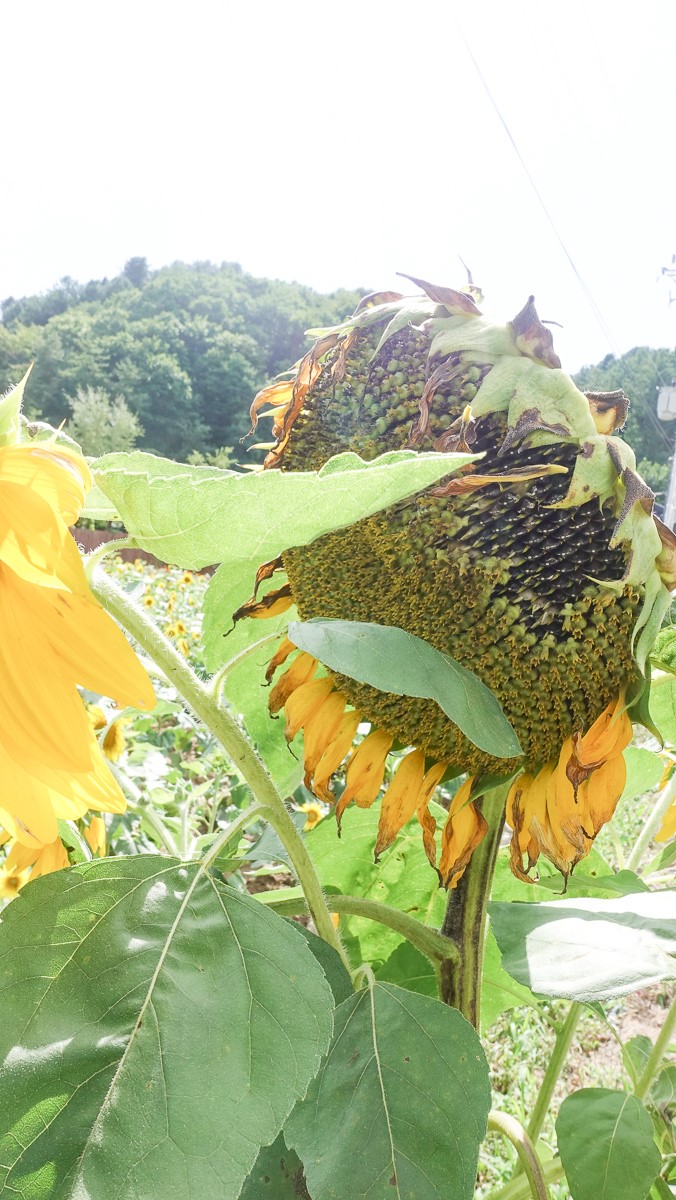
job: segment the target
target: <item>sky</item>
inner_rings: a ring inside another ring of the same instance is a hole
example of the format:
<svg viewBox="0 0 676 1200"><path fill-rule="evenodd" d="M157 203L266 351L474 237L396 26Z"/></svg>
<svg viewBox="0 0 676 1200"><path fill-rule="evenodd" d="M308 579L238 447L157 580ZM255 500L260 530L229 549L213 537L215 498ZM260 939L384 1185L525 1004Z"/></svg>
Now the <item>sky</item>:
<svg viewBox="0 0 676 1200"><path fill-rule="evenodd" d="M398 0L278 1L191 0L189 4L165 0L32 0L3 10L3 126L0 155L0 298L45 291L66 274L82 281L116 275L131 256L145 256L153 269L177 261L238 262L253 275L293 280L326 292L340 287L416 291L397 271L458 288L466 282L465 262L485 294L484 310L507 321L533 293L541 317L561 324L554 331L556 349L568 371L639 345L676 346L676 302L670 305L670 280L660 272L676 252L676 4L671 0L544 0L402 3Z"/></svg>

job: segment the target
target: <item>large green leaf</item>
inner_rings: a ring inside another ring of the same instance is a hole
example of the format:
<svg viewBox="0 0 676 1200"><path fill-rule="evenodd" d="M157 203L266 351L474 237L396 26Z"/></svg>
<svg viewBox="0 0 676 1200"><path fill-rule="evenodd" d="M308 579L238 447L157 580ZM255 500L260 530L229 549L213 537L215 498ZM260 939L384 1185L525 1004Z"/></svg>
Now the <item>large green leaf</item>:
<svg viewBox="0 0 676 1200"><path fill-rule="evenodd" d="M0 1085L0 1188L29 1200L85 1195L91 1200L147 1200L151 1195L170 1200L235 1200L261 1146L274 1140L295 1100L303 1095L330 1041L333 1001L324 973L300 933L252 899L219 883L196 864L185 865L155 855L103 860L36 880L5 912L0 930L0 955L4 994L0 1057L4 1064Z"/></svg>
<svg viewBox="0 0 676 1200"><path fill-rule="evenodd" d="M189 466L137 451L107 455L92 463L96 483L118 510L134 544L166 561L194 569L225 561L249 561L257 565L277 556L283 549L303 544L374 513L429 486L473 460L474 455L423 453L404 451L390 452L368 463L349 451L329 460L319 472L284 472L277 470L243 474L201 466Z"/></svg>
<svg viewBox="0 0 676 1200"><path fill-rule="evenodd" d="M460 1200L468 1200L473 1195L480 1144L485 1135L491 1099L487 1063L477 1033L459 1013L431 999L388 984L375 983L338 1007L332 1045L305 1099L296 1106L285 1128L286 1142L294 1147L304 1164L308 1187L313 1200Z"/></svg>
<svg viewBox="0 0 676 1200"><path fill-rule="evenodd" d="M556 1123L558 1146L573 1200L644 1200L660 1168L661 1156L654 1142L652 1121L642 1103L635 1097L624 1092L600 1088L588 1088L575 1092L563 1101Z"/></svg>
<svg viewBox="0 0 676 1200"><path fill-rule="evenodd" d="M540 994L584 1001L607 1001L666 979L676 978L676 891L665 890L658 892L638 892L615 899L573 899L534 904L492 902L489 906L492 925L502 954L503 965L513 978Z"/></svg>
<svg viewBox="0 0 676 1200"><path fill-rule="evenodd" d="M388 693L434 700L471 741L481 749L497 758L510 758L523 754L516 734L507 720L496 697L477 676L424 640L397 627L332 619L314 619L307 622L292 623L289 627L289 639L296 645L313 655L329 668Z"/></svg>
<svg viewBox="0 0 676 1200"><path fill-rule="evenodd" d="M303 1165L295 1152L288 1148L281 1133L272 1145L261 1149L240 1195L239 1200L300 1200L309 1196L304 1183Z"/></svg>

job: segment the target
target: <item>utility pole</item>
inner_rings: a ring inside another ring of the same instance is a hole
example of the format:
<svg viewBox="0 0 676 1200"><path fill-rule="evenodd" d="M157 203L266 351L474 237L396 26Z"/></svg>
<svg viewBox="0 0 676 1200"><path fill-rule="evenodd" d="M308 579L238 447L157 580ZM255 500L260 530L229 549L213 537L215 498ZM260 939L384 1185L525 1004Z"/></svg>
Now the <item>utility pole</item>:
<svg viewBox="0 0 676 1200"><path fill-rule="evenodd" d="M658 416L661 421L676 421L676 378L672 378L670 384L661 386L658 392ZM672 458L669 485L665 505L664 522L670 529L674 529L676 522L676 447ZM671 281L676 281L676 254L672 254L671 266L661 268L661 275ZM676 301L670 290L669 295L669 305Z"/></svg>

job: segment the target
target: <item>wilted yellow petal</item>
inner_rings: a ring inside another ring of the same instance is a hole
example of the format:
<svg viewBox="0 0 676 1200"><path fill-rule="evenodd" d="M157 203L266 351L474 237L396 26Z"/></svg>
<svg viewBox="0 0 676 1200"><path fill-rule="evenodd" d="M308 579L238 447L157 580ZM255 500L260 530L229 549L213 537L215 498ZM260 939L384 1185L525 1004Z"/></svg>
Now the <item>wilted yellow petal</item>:
<svg viewBox="0 0 676 1200"><path fill-rule="evenodd" d="M283 674L271 690L268 700L268 709L271 714L277 713L285 704L287 699L297 688L311 679L317 668L317 660L305 652L301 652L291 665Z"/></svg>
<svg viewBox="0 0 676 1200"><path fill-rule="evenodd" d="M328 802L333 802L333 797L327 785L332 775L338 768L349 751L361 719L360 714L356 711L344 712L338 730L323 752L315 769L312 784L313 791L322 799Z"/></svg>
<svg viewBox="0 0 676 1200"><path fill-rule="evenodd" d="M581 767L595 767L600 765L612 756L621 752L631 743L633 733L631 721L624 707L624 693L620 693L616 701L610 703L604 711L596 720L585 735L574 739L575 756Z"/></svg>
<svg viewBox="0 0 676 1200"><path fill-rule="evenodd" d="M333 689L333 680L327 676L317 680L312 680L296 688L286 701L285 710L286 724L284 734L287 741L291 741L315 712L317 708L328 696Z"/></svg>
<svg viewBox="0 0 676 1200"><path fill-rule="evenodd" d="M416 811L418 820L421 826L424 850L431 866L436 869L436 844L435 837L437 825L435 819L429 811L429 803L448 765L445 761L433 765L426 773L419 795Z"/></svg>
<svg viewBox="0 0 676 1200"><path fill-rule="evenodd" d="M452 889L457 886L474 851L486 833L488 826L484 816L469 799L474 779L469 777L453 798L446 823L442 832L442 841L439 868L442 885Z"/></svg>
<svg viewBox="0 0 676 1200"><path fill-rule="evenodd" d="M416 750L403 757L382 799L380 816L374 853L376 861L381 853L391 845L400 829L407 823L417 809L419 797L423 786L425 755L420 750Z"/></svg>
<svg viewBox="0 0 676 1200"><path fill-rule="evenodd" d="M340 692L334 691L320 705L304 726L304 750L305 786L309 788L312 775L324 751L338 731L346 705L345 697Z"/></svg>
<svg viewBox="0 0 676 1200"><path fill-rule="evenodd" d="M383 782L386 760L394 740L393 736L382 730L373 730L355 750L349 760L346 775L346 786L338 802L336 809L336 816L339 830L342 815L346 807L354 799L358 806L368 808L372 804L379 792Z"/></svg>
<svg viewBox="0 0 676 1200"><path fill-rule="evenodd" d="M591 826L589 832L595 837L604 824L612 817L626 782L626 763L622 753L618 753L593 772L587 782L586 795L586 805L589 818L586 824Z"/></svg>
<svg viewBox="0 0 676 1200"><path fill-rule="evenodd" d="M270 683L271 680L279 666L284 663L289 655L297 650L297 647L285 636L268 665L265 675L266 682Z"/></svg>

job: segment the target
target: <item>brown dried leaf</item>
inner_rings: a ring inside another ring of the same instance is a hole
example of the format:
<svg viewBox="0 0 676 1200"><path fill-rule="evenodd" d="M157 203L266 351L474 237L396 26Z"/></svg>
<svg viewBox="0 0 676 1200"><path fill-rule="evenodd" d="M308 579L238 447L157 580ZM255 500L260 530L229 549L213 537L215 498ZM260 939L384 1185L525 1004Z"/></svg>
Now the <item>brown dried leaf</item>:
<svg viewBox="0 0 676 1200"><path fill-rule="evenodd" d="M436 285L398 271L400 276L409 280L424 291L431 300L446 307L451 315L469 315L480 316L481 312L476 305L471 295L466 292L456 290L442 286Z"/></svg>
<svg viewBox="0 0 676 1200"><path fill-rule="evenodd" d="M510 323L515 335L516 346L524 354L553 368L561 368L561 363L553 348L553 338L550 330L545 327L540 320L534 305L534 296L531 295L524 307Z"/></svg>
<svg viewBox="0 0 676 1200"><path fill-rule="evenodd" d="M609 392L584 392L589 404L591 414L599 434L611 435L617 430L621 429L625 423L629 412L630 402L623 389Z"/></svg>

